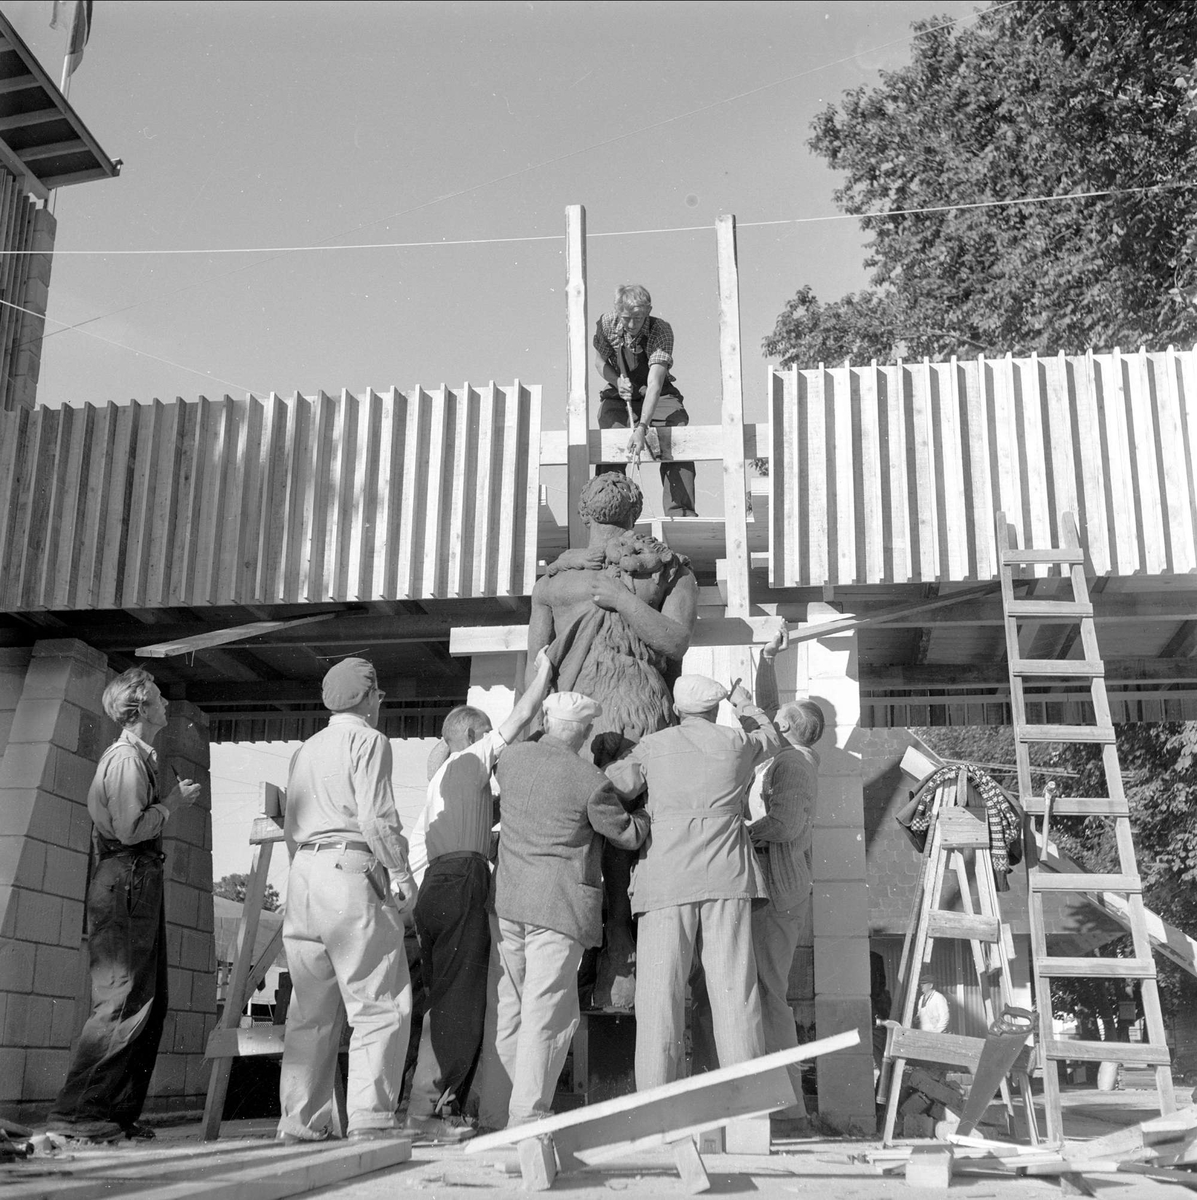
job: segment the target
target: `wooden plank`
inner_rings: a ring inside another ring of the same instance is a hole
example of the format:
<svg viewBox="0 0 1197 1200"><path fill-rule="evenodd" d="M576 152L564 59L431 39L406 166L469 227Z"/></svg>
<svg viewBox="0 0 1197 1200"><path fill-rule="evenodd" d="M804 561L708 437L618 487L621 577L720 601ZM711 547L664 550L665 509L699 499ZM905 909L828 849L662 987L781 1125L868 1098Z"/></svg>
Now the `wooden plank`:
<svg viewBox="0 0 1197 1200"><path fill-rule="evenodd" d="M63 606L67 593L65 575L69 574L80 493L83 457L85 409L63 407L61 414L53 506L50 519L42 579L37 590L34 607L44 606L50 609Z"/></svg>
<svg viewBox="0 0 1197 1200"><path fill-rule="evenodd" d="M307 469L304 452L311 409L305 399L297 393L286 402L287 412L285 440L280 452L279 468L285 490L280 506L283 519L277 569L269 595L273 600L297 602L300 592L299 568L303 553L302 528L306 495L305 476Z"/></svg>
<svg viewBox="0 0 1197 1200"><path fill-rule="evenodd" d="M517 1145L519 1161L524 1190L531 1191L545 1191L551 1188L557 1175L557 1163L553 1140L548 1134L523 1138Z"/></svg>
<svg viewBox="0 0 1197 1200"><path fill-rule="evenodd" d="M524 455L519 458L525 475L524 492L525 501L522 543L520 548L523 567L522 580L513 575L513 588L519 594L530 595L535 585L538 560L537 534L538 524L538 499L540 487L540 476L539 465L531 456ZM526 388L528 398L525 408L529 436L525 440L524 445L536 445L542 418L542 389L539 384ZM490 593L478 592L479 595Z"/></svg>
<svg viewBox="0 0 1197 1200"><path fill-rule="evenodd" d="M256 485L256 460L261 428L261 414L257 399L247 395L243 400L226 397L227 419L227 455L220 499L220 527L211 592L213 604L244 603L248 599L240 589L243 575L242 565L251 546L256 546L256 522L258 514L254 492Z"/></svg>
<svg viewBox="0 0 1197 1200"><path fill-rule="evenodd" d="M1097 743L1114 744L1115 738L1113 726L1100 727L1096 726L1046 724L1023 724L1021 737L1025 740L1040 742L1048 741Z"/></svg>
<svg viewBox="0 0 1197 1200"><path fill-rule="evenodd" d="M1164 356L1154 355L1149 358L1153 371L1158 412L1157 426L1160 445L1162 469L1161 484L1164 496L1168 552L1168 570L1176 572L1185 572L1197 569L1197 540L1194 535L1194 516L1190 498L1191 472L1186 467L1184 448L1185 429L1183 419L1175 349L1169 346Z"/></svg>
<svg viewBox="0 0 1197 1200"><path fill-rule="evenodd" d="M856 483L860 468L856 460L857 445L852 419L852 379L855 373L851 367L835 369L829 373L835 390L835 398L830 419L830 426L835 459L828 467L829 483L835 484L834 539L828 550L830 583L852 583L857 581L856 540L857 498Z"/></svg>
<svg viewBox="0 0 1197 1200"><path fill-rule="evenodd" d="M913 566L911 556L909 480L907 470L906 382L909 372L900 358L896 365L886 369L889 373L886 391L888 434L884 453L888 478L890 515L890 526L887 532L891 563L888 579L899 584L913 578Z"/></svg>
<svg viewBox="0 0 1197 1200"><path fill-rule="evenodd" d="M911 421L913 445L912 459L914 476L911 492L918 530L918 561L915 565L915 577L920 580L931 581L939 578L938 559L938 517L936 483L938 468L934 451L935 442L932 409L932 373L930 359L924 358L918 370L911 375Z"/></svg>
<svg viewBox="0 0 1197 1200"><path fill-rule="evenodd" d="M1050 528L1048 541L1059 543L1058 515L1063 512L1080 512L1081 508L1078 498L1080 492L1078 484L1080 466L1074 455L1074 442L1072 425L1073 409L1069 396L1069 366L1065 354L1061 351L1056 357L1041 362L1044 379L1046 414L1045 434L1050 448L1051 489Z"/></svg>
<svg viewBox="0 0 1197 1200"><path fill-rule="evenodd" d="M946 553L941 563L941 573L948 579L969 578L971 574L968 550L968 527L970 519L970 507L967 503L962 446L962 422L960 386L960 366L955 355L939 372L945 385L940 391L941 480L944 499L942 523Z"/></svg>
<svg viewBox="0 0 1197 1200"><path fill-rule="evenodd" d="M961 420L966 430L962 435L962 462L969 487L967 502L968 539L971 548L970 573L980 580L996 576L993 518L994 508L989 453L989 431L985 403L988 366L982 355L975 362L960 364L966 380L961 403Z"/></svg>
<svg viewBox="0 0 1197 1200"><path fill-rule="evenodd" d="M874 358L869 368L860 373L860 506L858 512L858 538L863 542L863 554L857 554L857 574L863 583L881 583L885 577L883 512L884 503L882 494L885 480L881 448L880 395L880 369Z"/></svg>
<svg viewBox="0 0 1197 1200"><path fill-rule="evenodd" d="M1091 1062L1119 1062L1137 1065L1169 1064L1172 1058L1167 1045L1153 1045L1145 1043L1100 1042L1058 1039L1051 1039L1044 1045L1044 1054L1050 1060L1069 1060Z"/></svg>
<svg viewBox="0 0 1197 1200"><path fill-rule="evenodd" d="M264 636L272 632L332 619L342 615L336 612L328 612L310 616L274 621L260 621L221 630L211 630L186 638L139 647L134 652L137 656L161 659Z"/></svg>
<svg viewBox="0 0 1197 1200"><path fill-rule="evenodd" d="M149 527L145 555L144 584L144 603L149 607L162 607L165 603L171 558L171 549L178 513L182 467L182 448L185 405L178 401L163 405L158 459L154 465L154 502L149 517Z"/></svg>
<svg viewBox="0 0 1197 1200"><path fill-rule="evenodd" d="M654 429L663 460L722 461L722 428L718 425L690 425ZM591 462L605 461L618 462L627 461L627 428L604 430L591 429L588 434L588 457ZM566 466L569 457L565 430L541 430L539 437L540 466ZM771 457L769 424L765 423L745 422L744 427L745 459ZM806 378L803 372L798 378Z"/></svg>
<svg viewBox="0 0 1197 1200"><path fill-rule="evenodd" d="M1052 816L1129 816L1129 810L1125 800L1116 800L1112 798L1057 797L1052 801L1051 810ZM1046 807L1043 795L1021 798L1024 811L1030 815L1043 815Z"/></svg>
<svg viewBox="0 0 1197 1200"><path fill-rule="evenodd" d="M164 416L162 403L156 399L149 404L133 406L135 423L135 453L130 476L127 541L123 552L124 572L121 607L136 608L145 606L146 554L150 537L149 527L156 504L156 473L153 468L162 455L161 439Z"/></svg>
<svg viewBox="0 0 1197 1200"><path fill-rule="evenodd" d="M452 457L453 467L449 499L449 511L444 548L447 552L445 595L451 598L459 598L468 592L468 586L463 583L463 555L473 548L473 538L467 536L467 481L471 491L477 479L479 445L475 435L476 423L472 416L472 410L480 400L467 381L454 396L455 418L453 422L454 440ZM471 529L474 506L472 502L468 505Z"/></svg>
<svg viewBox="0 0 1197 1200"><path fill-rule="evenodd" d="M394 592L390 572L394 557L391 549L401 516L399 512L399 481L402 471L402 443L406 398L393 386L388 396L380 401L378 428L379 451L375 509L373 515L373 536L370 561L363 569L369 572L370 586L368 600L385 599Z"/></svg>
<svg viewBox="0 0 1197 1200"><path fill-rule="evenodd" d="M800 510L804 513L808 533L806 562L796 561L796 581L804 586L834 583L837 578L837 566L832 560L829 530L838 499L834 485L834 450L830 436L834 429L834 418L829 425L828 414L836 400L833 374L821 366L808 380L804 373L797 373L798 418L806 420L806 445L799 444L805 484L795 498Z"/></svg>
<svg viewBox="0 0 1197 1200"><path fill-rule="evenodd" d="M1114 540L1111 569L1117 574L1131 574L1143 569L1139 530L1136 520L1135 480L1132 473L1131 451L1124 369L1120 350L1116 346L1111 355L1095 355L1094 362L1101 389L1099 393L1099 410L1102 414L1107 447L1108 481L1113 518Z"/></svg>
<svg viewBox="0 0 1197 1200"><path fill-rule="evenodd" d="M710 1181L693 1135L690 1135L672 1144L672 1152L674 1163L686 1191L693 1194L705 1192L710 1189Z"/></svg>
<svg viewBox="0 0 1197 1200"><path fill-rule="evenodd" d="M1042 373L1037 353L1032 353L1030 359L1020 360L1022 385L1023 440L1022 446L1026 459L1026 468L1023 488L1027 512L1026 541L1034 545L1045 545L1051 542L1053 533L1050 508L1051 496L1048 485L1050 451L1045 445L1045 430L1043 417L1044 399Z"/></svg>
<svg viewBox="0 0 1197 1200"><path fill-rule="evenodd" d="M1028 873L1028 886L1037 891L1044 892L1109 891L1128 893L1137 893L1142 891L1140 876L1133 874L1106 874L1071 872L1056 872L1033 867ZM1053 813L1062 814L1063 800L1057 800L1053 805Z"/></svg>
<svg viewBox="0 0 1197 1200"><path fill-rule="evenodd" d="M347 561L352 534L355 499L355 466L359 433L357 418L358 398L343 389L338 399L333 402L333 442L330 452L330 469L327 507L320 528L326 547L320 586L320 600L345 599L348 578Z"/></svg>
<svg viewBox="0 0 1197 1200"><path fill-rule="evenodd" d="M1078 677L1096 677L1105 675L1105 667L1102 660L1027 659L1019 658L1011 661L1009 669L1012 675L1024 677L1044 677L1055 678Z"/></svg>
<svg viewBox="0 0 1197 1200"><path fill-rule="evenodd" d="M571 205L566 208L566 304L567 338L566 388L567 396L566 422L567 452L567 507L569 527L569 546L574 547L586 546L587 530L576 510L580 494L589 477L588 347L586 214L583 205Z"/></svg>
<svg viewBox="0 0 1197 1200"><path fill-rule="evenodd" d="M1148 574L1160 574L1168 569L1168 533L1165 521L1167 513L1166 500L1162 493L1160 472L1157 466L1157 450L1164 451L1159 441L1151 376L1146 349L1142 347L1134 357L1124 360L1127 377L1128 412L1132 462L1136 482L1143 567Z"/></svg>
<svg viewBox="0 0 1197 1200"><path fill-rule="evenodd" d="M974 1073L986 1040L982 1037L972 1037L954 1034L929 1032L891 1023L892 1033L889 1049L891 1056L919 1062L930 1062L965 1068Z"/></svg>
<svg viewBox="0 0 1197 1200"><path fill-rule="evenodd" d="M1155 969L1152 959L1114 959L1068 956L1045 956L1037 959L1037 967L1040 973L1047 977L1139 979L1154 979Z"/></svg>
<svg viewBox="0 0 1197 1200"><path fill-rule="evenodd" d="M1127 1128L1085 1142L1070 1151L1073 1158L1086 1158L1111 1157L1120 1159L1132 1152L1147 1148L1162 1148L1187 1141L1187 1135L1197 1131L1197 1106L1181 1113L1154 1117Z"/></svg>
<svg viewBox="0 0 1197 1200"><path fill-rule="evenodd" d="M1009 616L1032 617L1044 620L1074 621L1079 618L1093 616L1092 603L1084 602L1043 599L1012 600L1005 608Z"/></svg>
<svg viewBox="0 0 1197 1200"><path fill-rule="evenodd" d="M1109 573L1113 568L1114 558L1113 540L1107 513L1106 481L1100 439L1100 420L1097 395L1097 375L1092 351L1088 349L1077 370L1069 373L1074 387L1072 397L1075 408L1075 421L1081 456L1080 500L1088 554L1097 574Z"/></svg>
<svg viewBox="0 0 1197 1200"><path fill-rule="evenodd" d="M510 499L514 494L518 472L518 464L525 451L519 441L520 413L524 390L517 379L510 390L505 389L502 457L499 478L500 495L504 498L498 509L498 529L494 548L496 581L495 594L502 596L516 594L516 589L513 577L514 545L516 530L514 507Z"/></svg>
<svg viewBox="0 0 1197 1200"><path fill-rule="evenodd" d="M583 1157L579 1152L623 1141L630 1134L638 1139L681 1129L699 1122L723 1123L739 1115L737 1095L754 1077L772 1073L788 1082L787 1066L860 1044L859 1032L853 1029L833 1036L668 1084L608 1100L471 1140L463 1147L466 1154L486 1153L500 1146L515 1144L527 1137L551 1134L558 1149ZM792 1085L786 1084L792 1098Z"/></svg>
<svg viewBox="0 0 1197 1200"><path fill-rule="evenodd" d="M974 940L994 944L998 943L1000 936L1000 923L997 918L938 910L930 913L928 917L928 935L933 938L953 938Z"/></svg>
<svg viewBox="0 0 1197 1200"><path fill-rule="evenodd" d="M735 216L724 214L717 218L716 229L719 294L720 354L722 393L721 419L724 441L723 484L729 616L747 616L750 604L749 560L746 524L746 504L747 482L744 451L740 308Z"/></svg>

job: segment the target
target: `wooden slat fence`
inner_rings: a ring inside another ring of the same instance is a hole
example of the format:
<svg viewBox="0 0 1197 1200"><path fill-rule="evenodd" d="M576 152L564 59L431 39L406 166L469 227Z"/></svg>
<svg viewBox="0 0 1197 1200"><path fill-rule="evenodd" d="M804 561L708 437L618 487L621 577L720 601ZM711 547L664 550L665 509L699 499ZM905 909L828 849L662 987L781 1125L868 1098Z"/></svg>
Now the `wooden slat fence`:
<svg viewBox="0 0 1197 1200"><path fill-rule="evenodd" d="M1176 574L1197 571L1197 496L1194 489L1194 456L1197 452L1197 351L1168 351L966 360L769 371L771 512L770 581L774 587L975 580L995 578L994 514L1005 511L1023 545L1057 545L1060 513L1077 512L1083 538L1097 575Z"/></svg>
<svg viewBox="0 0 1197 1200"><path fill-rule="evenodd" d="M401 392L233 399L0 411L0 611L27 611L480 597L529 594L535 581L539 469L540 389L516 384Z"/></svg>

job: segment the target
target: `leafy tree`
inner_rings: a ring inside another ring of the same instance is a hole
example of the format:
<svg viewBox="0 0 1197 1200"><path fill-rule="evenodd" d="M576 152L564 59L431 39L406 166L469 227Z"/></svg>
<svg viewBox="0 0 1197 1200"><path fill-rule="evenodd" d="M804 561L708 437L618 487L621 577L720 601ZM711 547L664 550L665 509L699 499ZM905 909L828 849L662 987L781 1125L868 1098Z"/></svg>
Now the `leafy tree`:
<svg viewBox="0 0 1197 1200"><path fill-rule="evenodd" d="M223 877L215 883L213 890L215 895L231 900L244 903L249 880L246 874L235 873ZM280 905L280 895L273 885L267 884L264 892L263 907L266 911L277 911Z"/></svg>
<svg viewBox="0 0 1197 1200"><path fill-rule="evenodd" d="M929 355L1075 352L1091 346L1186 343L1197 336L1197 8L1169 0L1018 0L983 12L971 28L950 27L943 18L917 23L910 66L883 74L879 87L854 89L815 118L809 146L847 179L835 196L842 211L855 214L935 209L864 218L873 287L824 304L804 285L787 305L763 349L787 365ZM994 202L1109 190L1112 196L1008 205Z"/></svg>

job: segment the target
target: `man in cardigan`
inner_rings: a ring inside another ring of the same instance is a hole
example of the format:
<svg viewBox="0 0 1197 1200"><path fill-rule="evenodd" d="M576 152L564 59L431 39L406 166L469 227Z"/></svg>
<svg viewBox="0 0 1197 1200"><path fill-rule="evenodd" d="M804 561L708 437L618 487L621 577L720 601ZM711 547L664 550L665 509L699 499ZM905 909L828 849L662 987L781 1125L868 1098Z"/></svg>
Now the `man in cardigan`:
<svg viewBox="0 0 1197 1200"><path fill-rule="evenodd" d="M533 1121L549 1113L555 1085L580 1017L576 974L584 948L600 945L602 892L600 867L603 838L628 851L638 849L648 833L649 818L643 809L627 812L606 776L580 756L602 707L581 694L565 691L544 700L544 737L509 748L495 768L502 796L502 824L491 921L492 946L486 1031L480 1075L479 1126L497 1128Z"/></svg>
<svg viewBox="0 0 1197 1200"><path fill-rule="evenodd" d="M647 786L653 833L636 866L632 886L632 911L641 914L637 942L638 960L643 966L637 982L635 1075L639 1091L676 1080L684 1059L683 1036L685 990L699 932L702 938L701 958L710 980L715 1042L722 1065L732 1065L764 1053L759 992L751 932L751 905L765 897L764 878L745 825L746 795L756 765L776 753L782 742L770 721L740 685L729 693L712 679L683 674L674 686L674 701L682 723L644 737L629 755L606 769L621 796L634 798ZM721 700L729 699L744 729L716 725Z"/></svg>

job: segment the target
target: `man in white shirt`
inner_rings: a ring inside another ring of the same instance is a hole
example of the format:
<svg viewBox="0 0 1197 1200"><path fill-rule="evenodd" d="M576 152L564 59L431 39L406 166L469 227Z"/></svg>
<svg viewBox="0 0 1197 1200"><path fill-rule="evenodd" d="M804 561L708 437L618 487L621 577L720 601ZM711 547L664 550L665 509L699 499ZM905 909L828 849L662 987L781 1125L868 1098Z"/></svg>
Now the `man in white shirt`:
<svg viewBox="0 0 1197 1200"><path fill-rule="evenodd" d="M467 704L448 713L441 733L450 754L432 777L418 830L423 832L428 864L419 891L415 913L427 1007L424 1019L435 1064L418 1064L408 1108L407 1130L428 1140L461 1141L474 1132L461 1113L477 1064L483 1034L490 949L489 919L486 907L490 886L489 856L494 813L490 774L504 748L522 732L540 708L549 689L552 669L546 650L536 656L536 676L497 731L484 712Z"/></svg>
<svg viewBox="0 0 1197 1200"><path fill-rule="evenodd" d="M948 1002L945 996L935 989L934 975L926 970L919 977L920 993L916 1003L914 1018L915 1028L931 1032L945 1032L949 1026L950 1014Z"/></svg>

